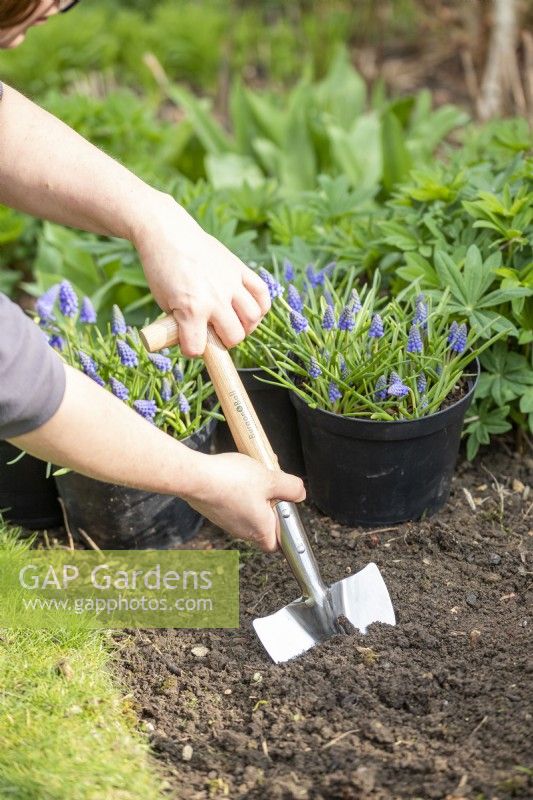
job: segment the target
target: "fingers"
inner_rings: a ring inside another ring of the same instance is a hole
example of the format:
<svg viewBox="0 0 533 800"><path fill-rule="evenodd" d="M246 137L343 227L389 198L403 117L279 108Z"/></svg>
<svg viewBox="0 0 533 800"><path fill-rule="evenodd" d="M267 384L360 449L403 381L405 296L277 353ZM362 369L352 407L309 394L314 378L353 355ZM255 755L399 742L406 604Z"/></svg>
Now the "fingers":
<svg viewBox="0 0 533 800"><path fill-rule="evenodd" d="M278 549L279 533L278 528L279 524L277 516L275 512L271 507L267 511L268 517L260 529L260 533L252 537L257 546L264 552L274 552Z"/></svg>
<svg viewBox="0 0 533 800"><path fill-rule="evenodd" d="M271 499L275 499L298 503L303 501L306 496L305 488L302 480L296 476L283 472L275 473L272 483Z"/></svg>
<svg viewBox="0 0 533 800"><path fill-rule="evenodd" d="M178 324L179 330L179 346L184 356L189 357L197 357L202 356L205 351L207 344L207 322L206 315L199 311L193 312L183 309L176 309L172 312Z"/></svg>
<svg viewBox="0 0 533 800"><path fill-rule="evenodd" d="M242 324L232 307L218 310L213 316L211 321L216 332L226 347L231 348L235 346L244 340L246 334Z"/></svg>
<svg viewBox="0 0 533 800"><path fill-rule="evenodd" d="M257 326L260 322L263 316L260 307L252 295L243 287L236 295L233 300L233 308L239 319L246 334L250 334Z"/></svg>
<svg viewBox="0 0 533 800"><path fill-rule="evenodd" d="M263 317L270 309L271 305L271 301L268 289L264 281L254 272L251 269L247 268L243 271L242 282L244 286L253 297L257 303Z"/></svg>

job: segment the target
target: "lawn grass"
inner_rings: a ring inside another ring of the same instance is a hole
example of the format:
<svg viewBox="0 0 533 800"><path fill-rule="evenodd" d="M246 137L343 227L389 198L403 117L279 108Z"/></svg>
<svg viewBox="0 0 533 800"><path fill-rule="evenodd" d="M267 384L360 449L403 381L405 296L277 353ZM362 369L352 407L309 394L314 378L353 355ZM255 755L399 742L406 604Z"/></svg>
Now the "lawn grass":
<svg viewBox="0 0 533 800"><path fill-rule="evenodd" d="M137 721L129 699L119 689L109 668L113 649L105 632L89 630L80 621L80 627L70 631L24 630L0 630L0 798L22 800L161 800L164 787L150 764L148 742L136 728ZM20 531L8 528L0 519L0 550L28 548L31 543L20 539Z"/></svg>

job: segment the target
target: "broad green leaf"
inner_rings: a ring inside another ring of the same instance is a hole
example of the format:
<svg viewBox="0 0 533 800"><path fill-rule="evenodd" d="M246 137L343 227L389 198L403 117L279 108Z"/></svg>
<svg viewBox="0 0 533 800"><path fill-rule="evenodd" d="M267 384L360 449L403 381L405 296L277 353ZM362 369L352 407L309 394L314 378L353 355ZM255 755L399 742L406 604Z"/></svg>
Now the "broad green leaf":
<svg viewBox="0 0 533 800"><path fill-rule="evenodd" d="M523 393L521 397L519 406L521 411L525 413L533 413L533 387L528 387Z"/></svg>
<svg viewBox="0 0 533 800"><path fill-rule="evenodd" d="M331 143L331 150L334 163L342 173L349 178L353 186L363 189L372 189L377 186L381 180L383 167L382 160L382 149L380 143L380 132L381 126L380 117L374 112L360 116L348 131L336 125L328 125L326 131Z"/></svg>
<svg viewBox="0 0 533 800"><path fill-rule="evenodd" d="M279 179L281 170L281 149L270 140L261 138L253 141L253 149L257 156L264 170L270 175Z"/></svg>
<svg viewBox="0 0 533 800"><path fill-rule="evenodd" d="M328 112L337 125L347 131L356 118L363 112L366 102L366 83L351 64L348 49L344 46L339 46L326 76L313 90L314 97L321 110Z"/></svg>
<svg viewBox="0 0 533 800"><path fill-rule="evenodd" d="M230 138L223 129L216 121L211 111L206 107L206 103L203 99L199 99L183 87L169 83L164 87L169 98L185 111L199 139L207 152L214 154L220 154L233 151L235 147Z"/></svg>
<svg viewBox="0 0 533 800"><path fill-rule="evenodd" d="M386 192L390 193L395 185L407 177L411 166L411 158L405 144L405 134L397 117L392 111L387 111L382 115L381 136L383 167L383 185Z"/></svg>
<svg viewBox="0 0 533 800"><path fill-rule="evenodd" d="M302 84L293 92L288 113L280 162L280 177L283 185L290 192L315 188L317 179L316 166L316 160L308 120L307 109L310 95L308 87Z"/></svg>
<svg viewBox="0 0 533 800"><path fill-rule="evenodd" d="M24 232L26 225L24 218L19 214L11 209L0 205L0 246L9 244L15 242Z"/></svg>
<svg viewBox="0 0 533 800"><path fill-rule="evenodd" d="M265 178L255 161L250 157L233 153L227 153L220 155L209 154L206 158L206 172L211 184L215 190L240 187L246 184L257 187L263 183Z"/></svg>
<svg viewBox="0 0 533 800"><path fill-rule="evenodd" d="M423 288L438 289L440 285L437 274L427 259L416 252L407 252L403 255L407 266L397 268L396 273L409 284L418 283Z"/></svg>
<svg viewBox="0 0 533 800"><path fill-rule="evenodd" d="M508 287L508 288L496 290L486 295L478 303L478 309L489 308L506 302L513 298L533 296L533 290L526 287Z"/></svg>
<svg viewBox="0 0 533 800"><path fill-rule="evenodd" d="M235 80L232 85L229 97L229 107L231 123L237 146L238 152L246 155L253 156L253 150L252 143L254 139L261 136L261 132L256 122L248 100L247 95L241 80Z"/></svg>
<svg viewBox="0 0 533 800"><path fill-rule="evenodd" d="M245 90L244 94L254 118L256 124L260 132L260 136L270 140L280 147L283 146L286 137L288 121L287 121L288 111L282 109L268 97L253 90Z"/></svg>
<svg viewBox="0 0 533 800"><path fill-rule="evenodd" d="M469 304L464 280L460 269L448 253L439 250L435 254L435 266L443 287L449 287L453 295L464 304L466 308Z"/></svg>

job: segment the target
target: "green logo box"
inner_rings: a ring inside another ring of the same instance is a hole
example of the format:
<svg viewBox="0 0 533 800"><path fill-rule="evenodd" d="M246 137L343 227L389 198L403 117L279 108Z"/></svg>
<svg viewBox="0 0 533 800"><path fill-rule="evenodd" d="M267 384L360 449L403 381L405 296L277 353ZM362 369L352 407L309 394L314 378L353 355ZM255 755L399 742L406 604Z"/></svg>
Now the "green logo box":
<svg viewBox="0 0 533 800"><path fill-rule="evenodd" d="M0 552L0 628L58 628L79 627L83 623L95 628L237 628L239 624L239 552L234 550L192 551L187 550L165 551L97 551L36 550L23 552Z"/></svg>

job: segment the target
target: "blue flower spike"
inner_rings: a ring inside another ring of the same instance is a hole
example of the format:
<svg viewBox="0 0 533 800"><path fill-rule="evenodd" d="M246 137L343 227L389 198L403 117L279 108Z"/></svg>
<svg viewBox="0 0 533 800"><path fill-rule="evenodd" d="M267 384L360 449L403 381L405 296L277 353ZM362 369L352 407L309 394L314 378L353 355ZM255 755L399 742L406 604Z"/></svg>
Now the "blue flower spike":
<svg viewBox="0 0 533 800"><path fill-rule="evenodd" d="M318 378L322 375L322 371L318 362L316 358L312 356L308 369L308 374L310 378L314 380Z"/></svg>
<svg viewBox="0 0 533 800"><path fill-rule="evenodd" d="M59 306L63 316L71 318L75 316L78 310L78 298L70 282L64 279L59 286Z"/></svg>
<svg viewBox="0 0 533 800"><path fill-rule="evenodd" d="M170 383L167 378L163 378L161 385L161 389L160 392L162 400L165 402L169 402L172 396L172 391Z"/></svg>
<svg viewBox="0 0 533 800"><path fill-rule="evenodd" d="M335 328L336 324L335 315L332 306L328 304L324 312L322 322L322 328L325 330L331 330Z"/></svg>
<svg viewBox="0 0 533 800"><path fill-rule="evenodd" d="M358 293L356 289L353 289L351 293L351 305L353 313L356 314L362 309L362 304Z"/></svg>
<svg viewBox="0 0 533 800"><path fill-rule="evenodd" d="M154 418L157 412L157 408L156 404L154 400L139 399L133 402L133 407L143 418L152 423L154 422Z"/></svg>
<svg viewBox="0 0 533 800"><path fill-rule="evenodd" d="M124 366L131 367L138 367L138 358L135 352L127 343L120 339L116 339L116 348L121 362Z"/></svg>
<svg viewBox="0 0 533 800"><path fill-rule="evenodd" d="M417 382L417 389L419 393L420 394L421 394L425 393L427 386L427 379L425 373L422 372L418 377Z"/></svg>
<svg viewBox="0 0 533 800"><path fill-rule="evenodd" d="M338 326L339 330L350 332L355 328L355 321L353 308L351 305L347 305L342 311L339 317Z"/></svg>
<svg viewBox="0 0 533 800"><path fill-rule="evenodd" d="M60 336L55 334L50 336L48 340L49 345L60 352L64 350L65 344L63 338Z"/></svg>
<svg viewBox="0 0 533 800"><path fill-rule="evenodd" d="M467 342L468 332L466 323L463 323L457 327L456 334L452 341L450 343L450 350L455 353L459 354L465 351Z"/></svg>
<svg viewBox="0 0 533 800"><path fill-rule="evenodd" d="M382 400L386 399L387 395L387 379L386 375L381 375L377 380L375 386L374 398L376 402Z"/></svg>
<svg viewBox="0 0 533 800"><path fill-rule="evenodd" d="M315 272L313 265L309 264L306 269L306 276L309 283L313 288L317 288L323 285L325 281L325 275L323 270L318 270Z"/></svg>
<svg viewBox="0 0 533 800"><path fill-rule="evenodd" d="M390 381L387 391L387 395L401 398L405 397L409 393L409 389L403 382L401 378L395 371L391 372Z"/></svg>
<svg viewBox="0 0 533 800"><path fill-rule="evenodd" d="M342 393L335 382L331 381L328 387L328 396L330 403L334 405L336 403L342 398Z"/></svg>
<svg viewBox="0 0 533 800"><path fill-rule="evenodd" d="M297 288L291 283L288 287L287 296L287 301L292 310L299 312L301 312L303 308L304 304L299 292Z"/></svg>
<svg viewBox="0 0 533 800"><path fill-rule="evenodd" d="M59 294L60 286L59 283L54 285L40 296L36 302L36 310L41 322L45 323L54 320L53 309Z"/></svg>
<svg viewBox="0 0 533 800"><path fill-rule="evenodd" d="M176 382L181 383L184 379L184 374L182 370L178 364L176 364L173 368L172 373L174 378Z"/></svg>
<svg viewBox="0 0 533 800"><path fill-rule="evenodd" d="M111 326L111 330L114 335L124 335L127 331L127 327L125 319L123 314L121 310L117 305L113 305L112 310Z"/></svg>
<svg viewBox="0 0 533 800"><path fill-rule="evenodd" d="M167 357L158 353L154 354L150 353L148 357L151 362L156 368L159 372L166 373L171 372L172 364L171 360Z"/></svg>
<svg viewBox="0 0 533 800"><path fill-rule="evenodd" d="M423 344L419 328L417 324L413 323L410 329L407 344L407 352L421 354L423 351Z"/></svg>
<svg viewBox="0 0 533 800"><path fill-rule="evenodd" d="M80 350L77 351L78 358L83 371L86 375L91 376L97 373L98 369L97 365L91 356Z"/></svg>
<svg viewBox="0 0 533 800"><path fill-rule="evenodd" d="M447 341L450 346L453 344L457 336L459 328L457 321L453 321L450 326Z"/></svg>
<svg viewBox="0 0 533 800"><path fill-rule="evenodd" d="M190 406L189 402L183 393L184 392L180 392L178 398L178 408L182 414L188 414L190 411Z"/></svg>
<svg viewBox="0 0 533 800"><path fill-rule="evenodd" d="M81 309L79 318L80 322L90 325L97 323L97 315L92 302L89 297L85 296L82 300Z"/></svg>
<svg viewBox="0 0 533 800"><path fill-rule="evenodd" d="M338 356L338 360L340 372L342 377L346 378L348 374L348 368L346 362L346 361L343 355L339 353Z"/></svg>
<svg viewBox="0 0 533 800"><path fill-rule="evenodd" d="M285 259L283 268L284 272L285 281L288 283L293 281L295 277L295 272L293 264L287 259Z"/></svg>
<svg viewBox="0 0 533 800"><path fill-rule="evenodd" d="M384 329L383 324L382 317L377 313L373 315L372 320L370 327L368 331L368 336L371 338L381 338L384 334Z"/></svg>
<svg viewBox="0 0 533 800"><path fill-rule="evenodd" d="M292 311L290 315L290 322L291 326L295 333L300 334L306 331L308 327L308 322L306 318L301 313L296 311Z"/></svg>
<svg viewBox="0 0 533 800"><path fill-rule="evenodd" d="M114 377L110 377L109 381L112 393L118 398L123 401L127 400L129 396L129 391L127 387L120 381Z"/></svg>
<svg viewBox="0 0 533 800"><path fill-rule="evenodd" d="M415 304L415 313L413 319L413 323L418 325L425 330L427 327L428 312L428 308L426 303L424 294L419 294L416 299Z"/></svg>
<svg viewBox="0 0 533 800"><path fill-rule="evenodd" d="M282 296L284 290L280 283L276 279L273 275L263 268L259 268L259 275L266 284L269 292L270 298L272 301L278 297Z"/></svg>

